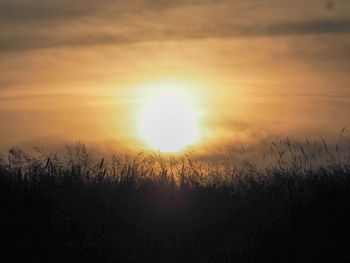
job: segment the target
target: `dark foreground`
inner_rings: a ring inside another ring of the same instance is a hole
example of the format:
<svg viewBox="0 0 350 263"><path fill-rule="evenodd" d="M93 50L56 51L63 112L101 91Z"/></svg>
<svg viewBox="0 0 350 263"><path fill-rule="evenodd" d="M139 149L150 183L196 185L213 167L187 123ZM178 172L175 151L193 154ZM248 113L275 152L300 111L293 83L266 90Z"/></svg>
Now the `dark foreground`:
<svg viewBox="0 0 350 263"><path fill-rule="evenodd" d="M224 184L214 182L203 184L182 174L179 181L175 181L164 168L157 176L146 176L131 164L109 177L103 161L97 165L95 170L84 170L76 163L63 167L49 159L42 163L31 161L31 167L20 168L14 164L3 162L0 167L0 190L1 215L0 219L1 245L0 262L193 262L350 262L350 167L342 164L299 174L292 170L271 170L265 175L243 172Z"/></svg>

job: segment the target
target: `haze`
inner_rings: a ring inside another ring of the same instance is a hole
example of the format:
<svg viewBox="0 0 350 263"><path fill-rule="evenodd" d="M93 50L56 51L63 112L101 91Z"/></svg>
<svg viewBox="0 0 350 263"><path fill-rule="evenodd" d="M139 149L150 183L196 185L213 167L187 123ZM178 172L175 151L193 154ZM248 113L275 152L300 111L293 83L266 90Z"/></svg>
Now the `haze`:
<svg viewBox="0 0 350 263"><path fill-rule="evenodd" d="M154 89L176 84L188 93L200 116L200 140L195 147L210 147L214 145L252 144L278 137L290 136L301 140L321 133L329 140L336 139L342 127L349 126L350 106L350 1L345 0L333 1L312 0L308 1L276 0L261 1L197 0L107 0L101 1L83 0L0 0L0 151L5 151L12 146L34 146L42 143L55 145L80 140L88 144L112 150L128 149L138 151L146 148L138 134L141 107L149 97L154 96Z"/></svg>

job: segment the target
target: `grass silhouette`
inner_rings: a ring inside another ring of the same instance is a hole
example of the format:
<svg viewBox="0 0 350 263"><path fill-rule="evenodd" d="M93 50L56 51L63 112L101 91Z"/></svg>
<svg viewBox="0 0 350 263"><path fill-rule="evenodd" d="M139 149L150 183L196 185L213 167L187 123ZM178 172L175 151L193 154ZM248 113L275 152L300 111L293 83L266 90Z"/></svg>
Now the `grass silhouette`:
<svg viewBox="0 0 350 263"><path fill-rule="evenodd" d="M11 148L6 158L0 159L1 241L2 245L1 262L22 262L34 260L38 262L318 262L350 262L350 150L338 143L333 148L321 137L321 142L294 144L288 139L272 144L269 153L263 155L261 165L249 162L235 165L227 159L211 161L184 155L176 157L157 154L140 154L136 156L114 156L110 159L95 160L89 156L86 146L78 142L74 148L67 147L66 155L37 153L34 157L17 148Z"/></svg>

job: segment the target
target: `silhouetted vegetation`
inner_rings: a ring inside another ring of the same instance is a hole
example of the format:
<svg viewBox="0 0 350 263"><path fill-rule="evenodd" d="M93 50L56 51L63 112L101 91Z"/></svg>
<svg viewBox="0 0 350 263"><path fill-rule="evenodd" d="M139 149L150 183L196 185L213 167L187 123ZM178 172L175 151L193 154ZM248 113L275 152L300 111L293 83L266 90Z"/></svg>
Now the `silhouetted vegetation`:
<svg viewBox="0 0 350 263"><path fill-rule="evenodd" d="M1 244L0 262L208 262L350 262L350 150L338 145L330 148L322 138L321 143L292 144L288 139L272 145L269 153L263 156L262 165L245 162L238 166L227 160L206 161L185 155L177 157L141 154L132 157L114 156L108 161L104 159L96 161L89 157L84 145L78 143L75 148L67 148L66 155L36 153L33 157L16 148L11 149L6 157L0 158Z"/></svg>

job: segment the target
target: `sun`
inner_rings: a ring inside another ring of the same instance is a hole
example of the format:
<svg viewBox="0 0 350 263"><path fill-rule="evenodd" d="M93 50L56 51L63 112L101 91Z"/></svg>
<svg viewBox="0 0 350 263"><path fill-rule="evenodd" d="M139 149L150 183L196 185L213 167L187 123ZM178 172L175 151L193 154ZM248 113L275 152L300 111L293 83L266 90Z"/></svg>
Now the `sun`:
<svg viewBox="0 0 350 263"><path fill-rule="evenodd" d="M164 92L159 92L150 98L147 102L141 117L140 130L142 139L153 149L168 153L181 151L188 146L196 142L198 135L198 128L196 112L189 98L180 92L176 91L168 91Z"/></svg>

